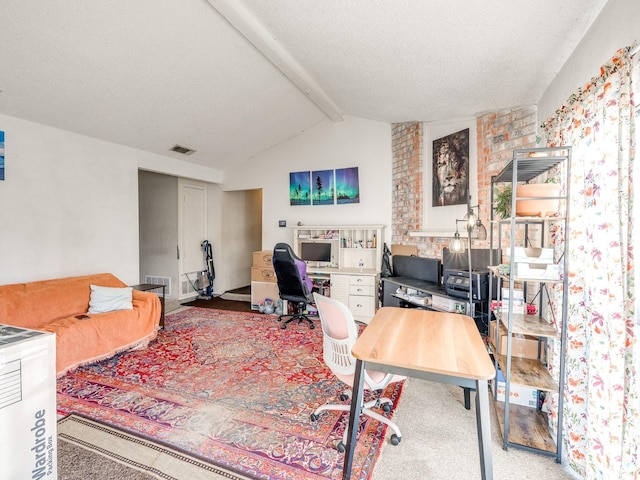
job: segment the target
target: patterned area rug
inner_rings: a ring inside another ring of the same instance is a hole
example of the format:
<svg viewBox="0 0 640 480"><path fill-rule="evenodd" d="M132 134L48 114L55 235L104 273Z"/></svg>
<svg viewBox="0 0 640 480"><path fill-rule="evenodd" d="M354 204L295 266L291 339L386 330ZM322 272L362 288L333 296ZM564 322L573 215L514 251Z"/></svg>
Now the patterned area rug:
<svg viewBox="0 0 640 480"><path fill-rule="evenodd" d="M344 455L335 449L346 426L348 413L324 412L318 421L310 422L310 415L317 406L328 401L335 402L344 387L323 363L321 329L310 330L306 325L292 325L283 331L275 318L257 314L193 308L166 317L166 328L146 350L123 353L103 362L80 368L57 381L58 410L61 415L76 412L140 436L157 441L199 458L250 477L264 479L341 479ZM387 428L375 420L363 417L356 447L352 479L369 480ZM402 383L390 385L384 394L396 404L401 393Z"/></svg>
<svg viewBox="0 0 640 480"><path fill-rule="evenodd" d="M110 480L114 479L125 480L151 480L159 478L167 480L248 480L249 478L200 460L164 445L129 434L115 428L75 414L71 414L58 421L58 480Z"/></svg>

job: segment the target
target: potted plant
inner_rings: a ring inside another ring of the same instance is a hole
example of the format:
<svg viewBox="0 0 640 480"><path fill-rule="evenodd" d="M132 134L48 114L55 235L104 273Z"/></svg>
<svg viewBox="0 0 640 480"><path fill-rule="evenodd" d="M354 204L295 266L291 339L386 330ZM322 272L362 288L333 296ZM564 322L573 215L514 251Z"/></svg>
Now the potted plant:
<svg viewBox="0 0 640 480"><path fill-rule="evenodd" d="M501 190L497 191L496 196L494 202L494 208L497 215L501 218L505 219L511 216L512 196L512 191L511 187L506 187Z"/></svg>

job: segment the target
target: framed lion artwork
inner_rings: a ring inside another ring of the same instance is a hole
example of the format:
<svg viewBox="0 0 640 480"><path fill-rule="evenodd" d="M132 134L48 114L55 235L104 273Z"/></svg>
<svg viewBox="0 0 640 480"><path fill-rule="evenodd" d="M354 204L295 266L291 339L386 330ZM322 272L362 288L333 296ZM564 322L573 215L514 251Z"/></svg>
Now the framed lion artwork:
<svg viewBox="0 0 640 480"><path fill-rule="evenodd" d="M468 199L469 183L469 129L465 129L433 141L433 146L432 207L466 204Z"/></svg>

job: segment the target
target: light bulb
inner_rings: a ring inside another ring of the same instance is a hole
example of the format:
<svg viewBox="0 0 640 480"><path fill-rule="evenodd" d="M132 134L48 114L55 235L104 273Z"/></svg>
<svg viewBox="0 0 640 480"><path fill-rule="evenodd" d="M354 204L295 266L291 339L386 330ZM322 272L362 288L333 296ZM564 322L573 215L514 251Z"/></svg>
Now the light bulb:
<svg viewBox="0 0 640 480"><path fill-rule="evenodd" d="M474 213L472 209L469 209L467 213L463 219L467 224L467 229L471 229L474 228L479 220L478 216Z"/></svg>
<svg viewBox="0 0 640 480"><path fill-rule="evenodd" d="M454 237L449 244L449 250L453 253L461 253L465 251L465 248L464 243L460 237L460 234L456 231Z"/></svg>

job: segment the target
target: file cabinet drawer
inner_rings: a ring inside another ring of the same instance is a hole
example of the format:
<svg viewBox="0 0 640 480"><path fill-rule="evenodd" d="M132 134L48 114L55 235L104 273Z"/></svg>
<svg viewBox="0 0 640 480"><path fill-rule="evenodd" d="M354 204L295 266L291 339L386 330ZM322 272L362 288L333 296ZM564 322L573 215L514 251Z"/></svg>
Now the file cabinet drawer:
<svg viewBox="0 0 640 480"><path fill-rule="evenodd" d="M371 296L364 296L350 295L349 300L349 308L352 313L357 319L361 319L367 323L370 318L374 316L375 310L375 298ZM363 319L367 319L366 321Z"/></svg>
<svg viewBox="0 0 640 480"><path fill-rule="evenodd" d="M374 285L350 285L349 290L349 294L351 295L374 296Z"/></svg>
<svg viewBox="0 0 640 480"><path fill-rule="evenodd" d="M375 283L375 277L368 275L350 275L350 279L349 284L352 286L369 286L374 287Z"/></svg>

